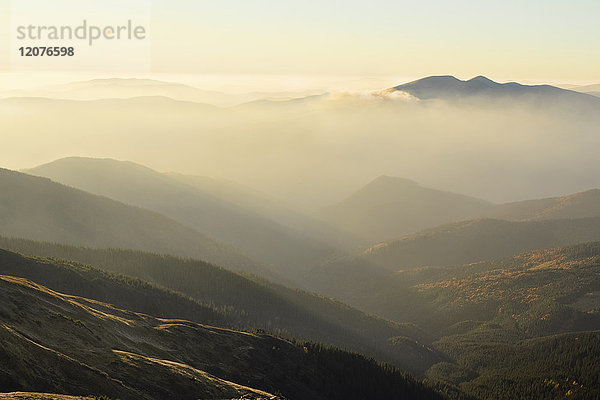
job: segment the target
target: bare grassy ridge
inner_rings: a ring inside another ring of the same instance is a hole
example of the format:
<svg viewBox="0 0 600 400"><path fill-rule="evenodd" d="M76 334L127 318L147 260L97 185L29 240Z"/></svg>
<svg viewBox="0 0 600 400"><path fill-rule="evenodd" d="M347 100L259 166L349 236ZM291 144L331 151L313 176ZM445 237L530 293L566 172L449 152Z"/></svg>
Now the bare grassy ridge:
<svg viewBox="0 0 600 400"><path fill-rule="evenodd" d="M85 395L91 393L123 399L156 399L160 398L203 399L245 398L254 399L386 399L395 396L411 399L433 399L442 397L421 383L391 367L378 364L361 356L308 343L299 345L270 336L223 329L182 320L162 319L119 309L101 302L58 293L23 278L0 276L0 382L10 391L26 390L33 392Z"/></svg>

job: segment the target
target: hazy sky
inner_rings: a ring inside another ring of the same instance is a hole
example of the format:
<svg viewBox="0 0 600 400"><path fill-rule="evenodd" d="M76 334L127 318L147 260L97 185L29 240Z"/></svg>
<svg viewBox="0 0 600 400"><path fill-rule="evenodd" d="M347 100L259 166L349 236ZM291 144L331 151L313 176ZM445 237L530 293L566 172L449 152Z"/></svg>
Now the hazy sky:
<svg viewBox="0 0 600 400"><path fill-rule="evenodd" d="M384 75L395 74L415 76L444 73L467 77L482 74L508 79L517 78L600 80L600 23L600 2L587 0L569 1L544 0L470 1L413 1L383 0L361 1L352 0L338 1L225 0L217 2L179 0L156 2L154 15L159 16L154 38L159 49L171 48L170 55L154 61L159 69L173 69L173 60L179 60L177 68L194 68L207 71L294 73L362 74ZM182 42L181 37L194 39Z"/></svg>
<svg viewBox="0 0 600 400"><path fill-rule="evenodd" d="M589 0L423 1L375 0L368 1L298 0L147 0L151 5L152 72L212 74L218 73L253 74L369 76L391 76L420 77L433 74L451 74L464 78L483 74L499 80L543 80L553 82L600 82L600 23L600 0ZM9 0L0 0L0 31L5 43ZM115 10L115 16L135 18L135 11ZM9 69L5 56L0 61L0 69ZM93 7L105 3L90 0L85 0Z"/></svg>

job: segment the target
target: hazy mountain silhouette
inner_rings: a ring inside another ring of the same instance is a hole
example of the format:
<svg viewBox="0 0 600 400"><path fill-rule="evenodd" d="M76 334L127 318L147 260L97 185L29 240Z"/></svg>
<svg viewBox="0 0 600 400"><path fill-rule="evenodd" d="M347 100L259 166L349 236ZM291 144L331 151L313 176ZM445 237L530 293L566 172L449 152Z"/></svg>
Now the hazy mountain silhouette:
<svg viewBox="0 0 600 400"><path fill-rule="evenodd" d="M298 211L289 206L285 202L250 187L231 181L202 176L188 175L176 173L165 173L170 177L191 186L224 202L234 204L243 209L262 216L292 229L316 240L341 248L355 247L362 241L356 236L336 229L322 221Z"/></svg>
<svg viewBox="0 0 600 400"><path fill-rule="evenodd" d="M279 99L286 100L312 94L316 91L302 91L260 92L238 93L234 94L211 90L207 90L180 83L163 81L151 79L129 78L107 78L103 79L95 79L48 86L42 88L26 90L13 90L0 92L1 97L42 97L56 99L76 100L123 99L138 97L166 97L176 100L189 102L204 103L223 107L227 107L261 99Z"/></svg>
<svg viewBox="0 0 600 400"><path fill-rule="evenodd" d="M481 219L452 223L390 241L377 244L366 250L361 256L365 261L394 270L410 269L425 266L448 266L510 256L521 252L552 247L571 245L584 242L600 240L600 217L595 218L563 219L540 221L508 221L493 219Z"/></svg>
<svg viewBox="0 0 600 400"><path fill-rule="evenodd" d="M497 218L511 220L541 220L565 218L576 218L595 217L600 216L600 189L593 189L588 191L573 194L565 196L542 199L529 200L498 205L485 212L485 216L493 218Z"/></svg>
<svg viewBox="0 0 600 400"><path fill-rule="evenodd" d="M28 170L30 174L46 177L61 183L96 194L107 196L113 199L159 212L211 237L240 250L254 259L272 265L290 277L299 273L298 269L306 269L337 250L329 245L321 242L294 228L282 224L256 211L244 207L245 200L234 200L236 196L247 198L247 202L257 203L261 201L256 195L253 199L248 198L247 191L220 184L217 188L213 182L200 181L160 173L141 165L109 159L95 159L74 157L59 160Z"/></svg>
<svg viewBox="0 0 600 400"><path fill-rule="evenodd" d="M588 94L593 95L597 97L600 97L600 84L592 84L590 85L569 85L569 87L564 87L567 89L574 91Z"/></svg>
<svg viewBox="0 0 600 400"><path fill-rule="evenodd" d="M275 276L271 271L233 249L210 238L159 213L128 205L53 182L46 178L37 177L0 168L0 184L2 188L0 195L0 235L96 247L110 247L138 249L189 257L194 257L229 267L267 276Z"/></svg>
<svg viewBox="0 0 600 400"><path fill-rule="evenodd" d="M463 219L480 214L492 206L490 202L458 194L423 187L414 182L406 179L386 176L380 176L341 202L322 209L315 215L332 225L360 236L372 242L386 240L449 222Z"/></svg>
<svg viewBox="0 0 600 400"><path fill-rule="evenodd" d="M200 171L202 175L221 176L259 188L307 213L330 204L384 171L403 171L404 176L426 177L431 185L499 202L525 198L546 197L551 193L580 191L600 184L594 171L599 165L593 145L600 114L597 107L590 109L587 95L571 92L575 96L586 99L585 103L565 101L543 101L553 96L486 96L470 96L471 100L433 101L394 100L397 96L350 95L346 97L333 95L324 100L300 100L255 104L244 111L243 107L225 108L157 96L83 101L31 98L0 99L0 111L8 117L0 119L0 131L11 132L10 142L0 153L7 165L34 165L71 154L96 156L115 155L123 159L143 160L153 167L184 171ZM13 147L23 149L23 155L18 156L8 150Z"/></svg>
<svg viewBox="0 0 600 400"><path fill-rule="evenodd" d="M483 76L478 76L469 80L464 81L451 76L431 76L394 87L394 90L405 92L423 100L433 99L456 100L474 97L483 98L497 98L501 99L512 98L540 101L549 103L558 101L568 103L572 106L583 106L600 107L600 99L590 95L549 85L525 85L514 82L504 83L497 83Z"/></svg>

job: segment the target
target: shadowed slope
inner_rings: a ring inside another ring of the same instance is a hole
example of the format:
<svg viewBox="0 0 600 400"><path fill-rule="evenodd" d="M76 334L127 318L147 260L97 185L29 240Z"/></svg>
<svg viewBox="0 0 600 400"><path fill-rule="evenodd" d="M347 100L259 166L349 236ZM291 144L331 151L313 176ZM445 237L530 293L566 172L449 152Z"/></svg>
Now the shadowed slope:
<svg viewBox="0 0 600 400"><path fill-rule="evenodd" d="M237 269L266 276L275 276L270 271L229 247L209 238L194 230L155 212L131 206L103 197L91 194L55 183L45 178L41 178L0 168L0 234L17 237L99 247L111 247L141 249L187 257L195 257Z"/></svg>
<svg viewBox="0 0 600 400"><path fill-rule="evenodd" d="M0 358L11 362L0 364L0 376L16 390L59 392L71 394L104 394L125 399L175 398L182 399L226 399L241 398L260 399L279 398L263 391L280 392L288 399L386 399L390 396L402 396L406 398L439 398L434 392L411 378L358 356L307 343L303 347L269 336L232 331L180 320L160 319L115 308L104 303L61 294L21 278L0 276ZM31 369L31 360L35 360L36 370ZM360 381L348 377L360 377Z"/></svg>

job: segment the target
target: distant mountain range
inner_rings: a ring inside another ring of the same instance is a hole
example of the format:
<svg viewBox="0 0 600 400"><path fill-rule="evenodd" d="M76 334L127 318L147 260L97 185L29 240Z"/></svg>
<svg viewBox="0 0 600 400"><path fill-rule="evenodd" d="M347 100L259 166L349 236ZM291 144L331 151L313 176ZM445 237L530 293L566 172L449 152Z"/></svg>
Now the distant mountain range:
<svg viewBox="0 0 600 400"><path fill-rule="evenodd" d="M228 246L222 244L194 230L160 214L55 183L46 178L37 177L0 168L0 222L0 235L55 242L97 247L130 248L197 258L251 273L275 277L274 273Z"/></svg>
<svg viewBox="0 0 600 400"><path fill-rule="evenodd" d="M529 221L568 218L580 218L600 216L600 189L593 189L587 191L564 196L542 199L529 200L498 205L485 212L486 217L505 219L516 221Z"/></svg>
<svg viewBox="0 0 600 400"><path fill-rule="evenodd" d="M600 84L592 84L588 85L570 85L562 86L566 89L579 92L588 94L600 97Z"/></svg>
<svg viewBox="0 0 600 400"><path fill-rule="evenodd" d="M58 160L26 171L30 174L49 178L57 182L133 205L156 211L219 241L239 250L253 259L272 266L287 276L298 275L338 250L331 243L342 243L344 235L310 219L293 213L280 204L248 188L226 182L182 175L163 174L135 163L104 159L79 158L75 157Z"/></svg>
<svg viewBox="0 0 600 400"><path fill-rule="evenodd" d="M537 221L509 221L493 219L480 219L448 224L390 241L377 244L366 250L360 257L366 262L376 264L392 270L403 270L426 266L450 266L509 256L530 250L571 245L584 242L600 240L600 216L591 218L564 219Z"/></svg>
<svg viewBox="0 0 600 400"><path fill-rule="evenodd" d="M21 163L5 147L0 154L6 165L36 165L71 153L142 161L157 168L169 167L210 176L223 176L272 194L306 213L334 202L368 180L383 173L426 179L431 185L499 202L525 198L546 197L557 192L570 193L600 186L595 170L599 163L592 147L599 119L598 98L573 91L543 86L491 83L483 79L462 81L449 77L433 77L392 88L390 97L369 92L294 97L289 99L263 100L234 107L219 107L163 93L137 93L132 97L81 100L33 97L15 97L0 100L0 131L10 132L11 146L28 150ZM123 81L93 82L94 87L124 87L149 85L164 88L168 82ZM484 97L467 93L487 93ZM116 147L125 149L115 154ZM445 182L453 182L452 190ZM358 171L357 158L362 160Z"/></svg>
<svg viewBox="0 0 600 400"><path fill-rule="evenodd" d="M554 103L569 104L571 106L600 107L600 99L591 95L548 85L525 85L514 82L504 83L497 83L486 77L480 76L464 81L451 76L431 76L394 87L393 90L405 92L421 100L437 99L454 100L468 99L474 97L500 100L517 99L535 101L541 105Z"/></svg>
<svg viewBox="0 0 600 400"><path fill-rule="evenodd" d="M334 226L360 236L371 242L381 241L449 222L464 219L482 212L493 205L486 201L458 194L423 187L412 181L401 178L386 176L381 176L371 182L342 201L318 211L315 215L319 218Z"/></svg>
<svg viewBox="0 0 600 400"><path fill-rule="evenodd" d="M501 219L511 221L536 221L554 219L567 219L593 217L600 217L600 189L595 189L566 196L501 204L496 204L467 196L423 187L412 181L401 178L383 176L374 180L339 203L321 209L315 215L335 227L346 230L373 242L389 242L408 234L416 234L416 237L430 237L431 232L417 234L420 230L436 228L441 232L452 231L449 227L434 227L451 222L481 218ZM370 251L387 247L382 244L373 247ZM512 224L515 228L526 224ZM484 222L489 225L501 222ZM473 226L483 222L474 221Z"/></svg>
<svg viewBox="0 0 600 400"><path fill-rule="evenodd" d="M285 100L315 94L315 91L308 91L252 92L235 94L211 90L206 90L180 83L163 81L151 79L127 78L108 78L104 79L96 79L49 86L37 89L23 90L0 91L0 96L7 97L43 97L55 99L75 100L124 99L138 97L168 97L174 100L190 102L203 103L225 107L233 106L238 104L261 99L274 99Z"/></svg>

